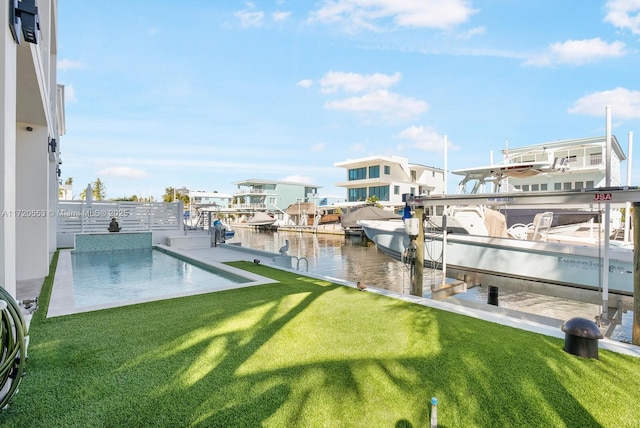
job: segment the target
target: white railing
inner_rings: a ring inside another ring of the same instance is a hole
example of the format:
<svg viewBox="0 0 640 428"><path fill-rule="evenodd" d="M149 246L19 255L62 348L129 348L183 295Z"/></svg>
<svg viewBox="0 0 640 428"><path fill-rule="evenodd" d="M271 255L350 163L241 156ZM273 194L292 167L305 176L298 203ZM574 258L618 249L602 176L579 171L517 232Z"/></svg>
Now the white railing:
<svg viewBox="0 0 640 428"><path fill-rule="evenodd" d="M236 196L240 196L254 194L265 194L269 192L274 192L273 190L257 189L241 189L236 191L233 195Z"/></svg>
<svg viewBox="0 0 640 428"><path fill-rule="evenodd" d="M57 222L57 234L64 234L106 232L112 218L116 218L123 231L157 231L182 230L183 224L183 211L181 202L165 203L152 203L119 201L115 202L107 201L67 201L59 200L58 205L58 210L56 214Z"/></svg>
<svg viewBox="0 0 640 428"><path fill-rule="evenodd" d="M231 208L238 209L246 209L259 210L263 210L267 208L267 205L263 203L242 203L240 204L233 204L232 203Z"/></svg>

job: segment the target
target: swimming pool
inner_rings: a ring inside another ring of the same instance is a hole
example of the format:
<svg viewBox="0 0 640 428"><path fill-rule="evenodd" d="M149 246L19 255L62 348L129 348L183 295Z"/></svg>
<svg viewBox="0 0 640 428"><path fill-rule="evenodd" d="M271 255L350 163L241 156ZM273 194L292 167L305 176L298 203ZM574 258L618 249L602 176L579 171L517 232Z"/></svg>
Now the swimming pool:
<svg viewBox="0 0 640 428"><path fill-rule="evenodd" d="M73 295L75 308L82 308L100 305L110 305L123 302L145 301L173 296L193 294L224 288L234 285L250 282L247 278L202 264L194 264L156 249L147 248L127 250L79 252L71 253L71 263L73 282Z"/></svg>

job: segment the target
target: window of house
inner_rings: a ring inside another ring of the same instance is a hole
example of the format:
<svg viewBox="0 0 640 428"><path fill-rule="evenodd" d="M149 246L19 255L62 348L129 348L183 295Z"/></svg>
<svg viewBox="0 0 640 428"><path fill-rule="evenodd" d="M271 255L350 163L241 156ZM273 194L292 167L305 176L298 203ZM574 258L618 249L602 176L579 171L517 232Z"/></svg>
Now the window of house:
<svg viewBox="0 0 640 428"><path fill-rule="evenodd" d="M531 186L531 190L534 191L539 191L539 184L532 184Z"/></svg>
<svg viewBox="0 0 640 428"><path fill-rule="evenodd" d="M546 191L548 190L548 186L545 182L545 184L541 184L540 186L540 190L542 191Z"/></svg>
<svg viewBox="0 0 640 428"><path fill-rule="evenodd" d="M593 189L595 187L594 182L595 181L587 181L585 187L589 189Z"/></svg>
<svg viewBox="0 0 640 428"><path fill-rule="evenodd" d="M563 190L571 190L572 188L572 183L570 182L566 182L564 183L563 184Z"/></svg>
<svg viewBox="0 0 640 428"><path fill-rule="evenodd" d="M367 189L365 188L350 188L348 191L349 202L353 202L364 201L367 199Z"/></svg>
<svg viewBox="0 0 640 428"><path fill-rule="evenodd" d="M369 178L379 178L380 176L380 167L377 165L373 166L369 166Z"/></svg>
<svg viewBox="0 0 640 428"><path fill-rule="evenodd" d="M522 185L522 190L526 192L530 190L530 186L525 184L526 185Z"/></svg>
<svg viewBox="0 0 640 428"><path fill-rule="evenodd" d="M390 170L390 166L389 165L385 165L384 168L384 173L385 175L389 175L391 174Z"/></svg>
<svg viewBox="0 0 640 428"><path fill-rule="evenodd" d="M562 183L554 183L554 190L562 190Z"/></svg>
<svg viewBox="0 0 640 428"><path fill-rule="evenodd" d="M397 195L400 193L400 186L395 185L394 188L394 194Z"/></svg>
<svg viewBox="0 0 640 428"><path fill-rule="evenodd" d="M416 171L412 170L411 173L411 179L414 183L415 182L417 178L417 174Z"/></svg>
<svg viewBox="0 0 640 428"><path fill-rule="evenodd" d="M363 167L361 168L349 169L348 173L349 181L366 179L366 169L367 168Z"/></svg>
<svg viewBox="0 0 640 428"><path fill-rule="evenodd" d="M574 189L578 190L583 188L583 182L575 182L574 185Z"/></svg>
<svg viewBox="0 0 640 428"><path fill-rule="evenodd" d="M369 197L375 196L376 197L381 201L389 201L389 186L375 186L369 188Z"/></svg>

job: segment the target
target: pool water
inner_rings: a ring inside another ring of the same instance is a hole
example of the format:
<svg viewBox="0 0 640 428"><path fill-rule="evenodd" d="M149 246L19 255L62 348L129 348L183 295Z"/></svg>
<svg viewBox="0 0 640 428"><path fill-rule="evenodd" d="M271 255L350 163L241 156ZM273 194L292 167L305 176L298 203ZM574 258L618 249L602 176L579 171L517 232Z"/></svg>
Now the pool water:
<svg viewBox="0 0 640 428"><path fill-rule="evenodd" d="M75 307L77 308L108 304L189 294L197 292L213 291L222 287L246 282L249 280L212 268L205 269L160 251L149 248L145 249L71 253Z"/></svg>

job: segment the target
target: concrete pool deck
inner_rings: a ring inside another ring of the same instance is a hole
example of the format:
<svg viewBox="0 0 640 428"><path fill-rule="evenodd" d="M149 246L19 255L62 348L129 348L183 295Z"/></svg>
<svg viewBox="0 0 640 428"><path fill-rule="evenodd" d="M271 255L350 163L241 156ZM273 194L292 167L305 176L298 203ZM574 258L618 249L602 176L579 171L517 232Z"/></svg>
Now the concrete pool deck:
<svg viewBox="0 0 640 428"><path fill-rule="evenodd" d="M499 307L464 301L459 299L435 300L429 297L414 296L369 286L366 291L417 304L463 315L523 330L558 338L565 338L565 333L561 331L562 320L539 316ZM193 249L177 249L164 246L160 246L187 258L219 268L231 270L249 279L251 282L228 286L208 289L186 294L180 294L160 297L165 299L257 285L276 282L271 279L233 268L222 263L233 261L253 261L257 259L264 265L292 272L297 270L283 267L281 262L276 261L280 255L229 244L223 244L216 247ZM101 305L76 309L73 302L73 287L70 250L61 250L59 258L47 315L48 317L59 316L120 306L124 304ZM598 341L599 348L640 358L640 346L620 342L604 338ZM345 286L356 288L355 283L339 278L318 275L308 272L300 272L306 276L325 280ZM127 303L126 305L156 300L160 298L149 298Z"/></svg>

